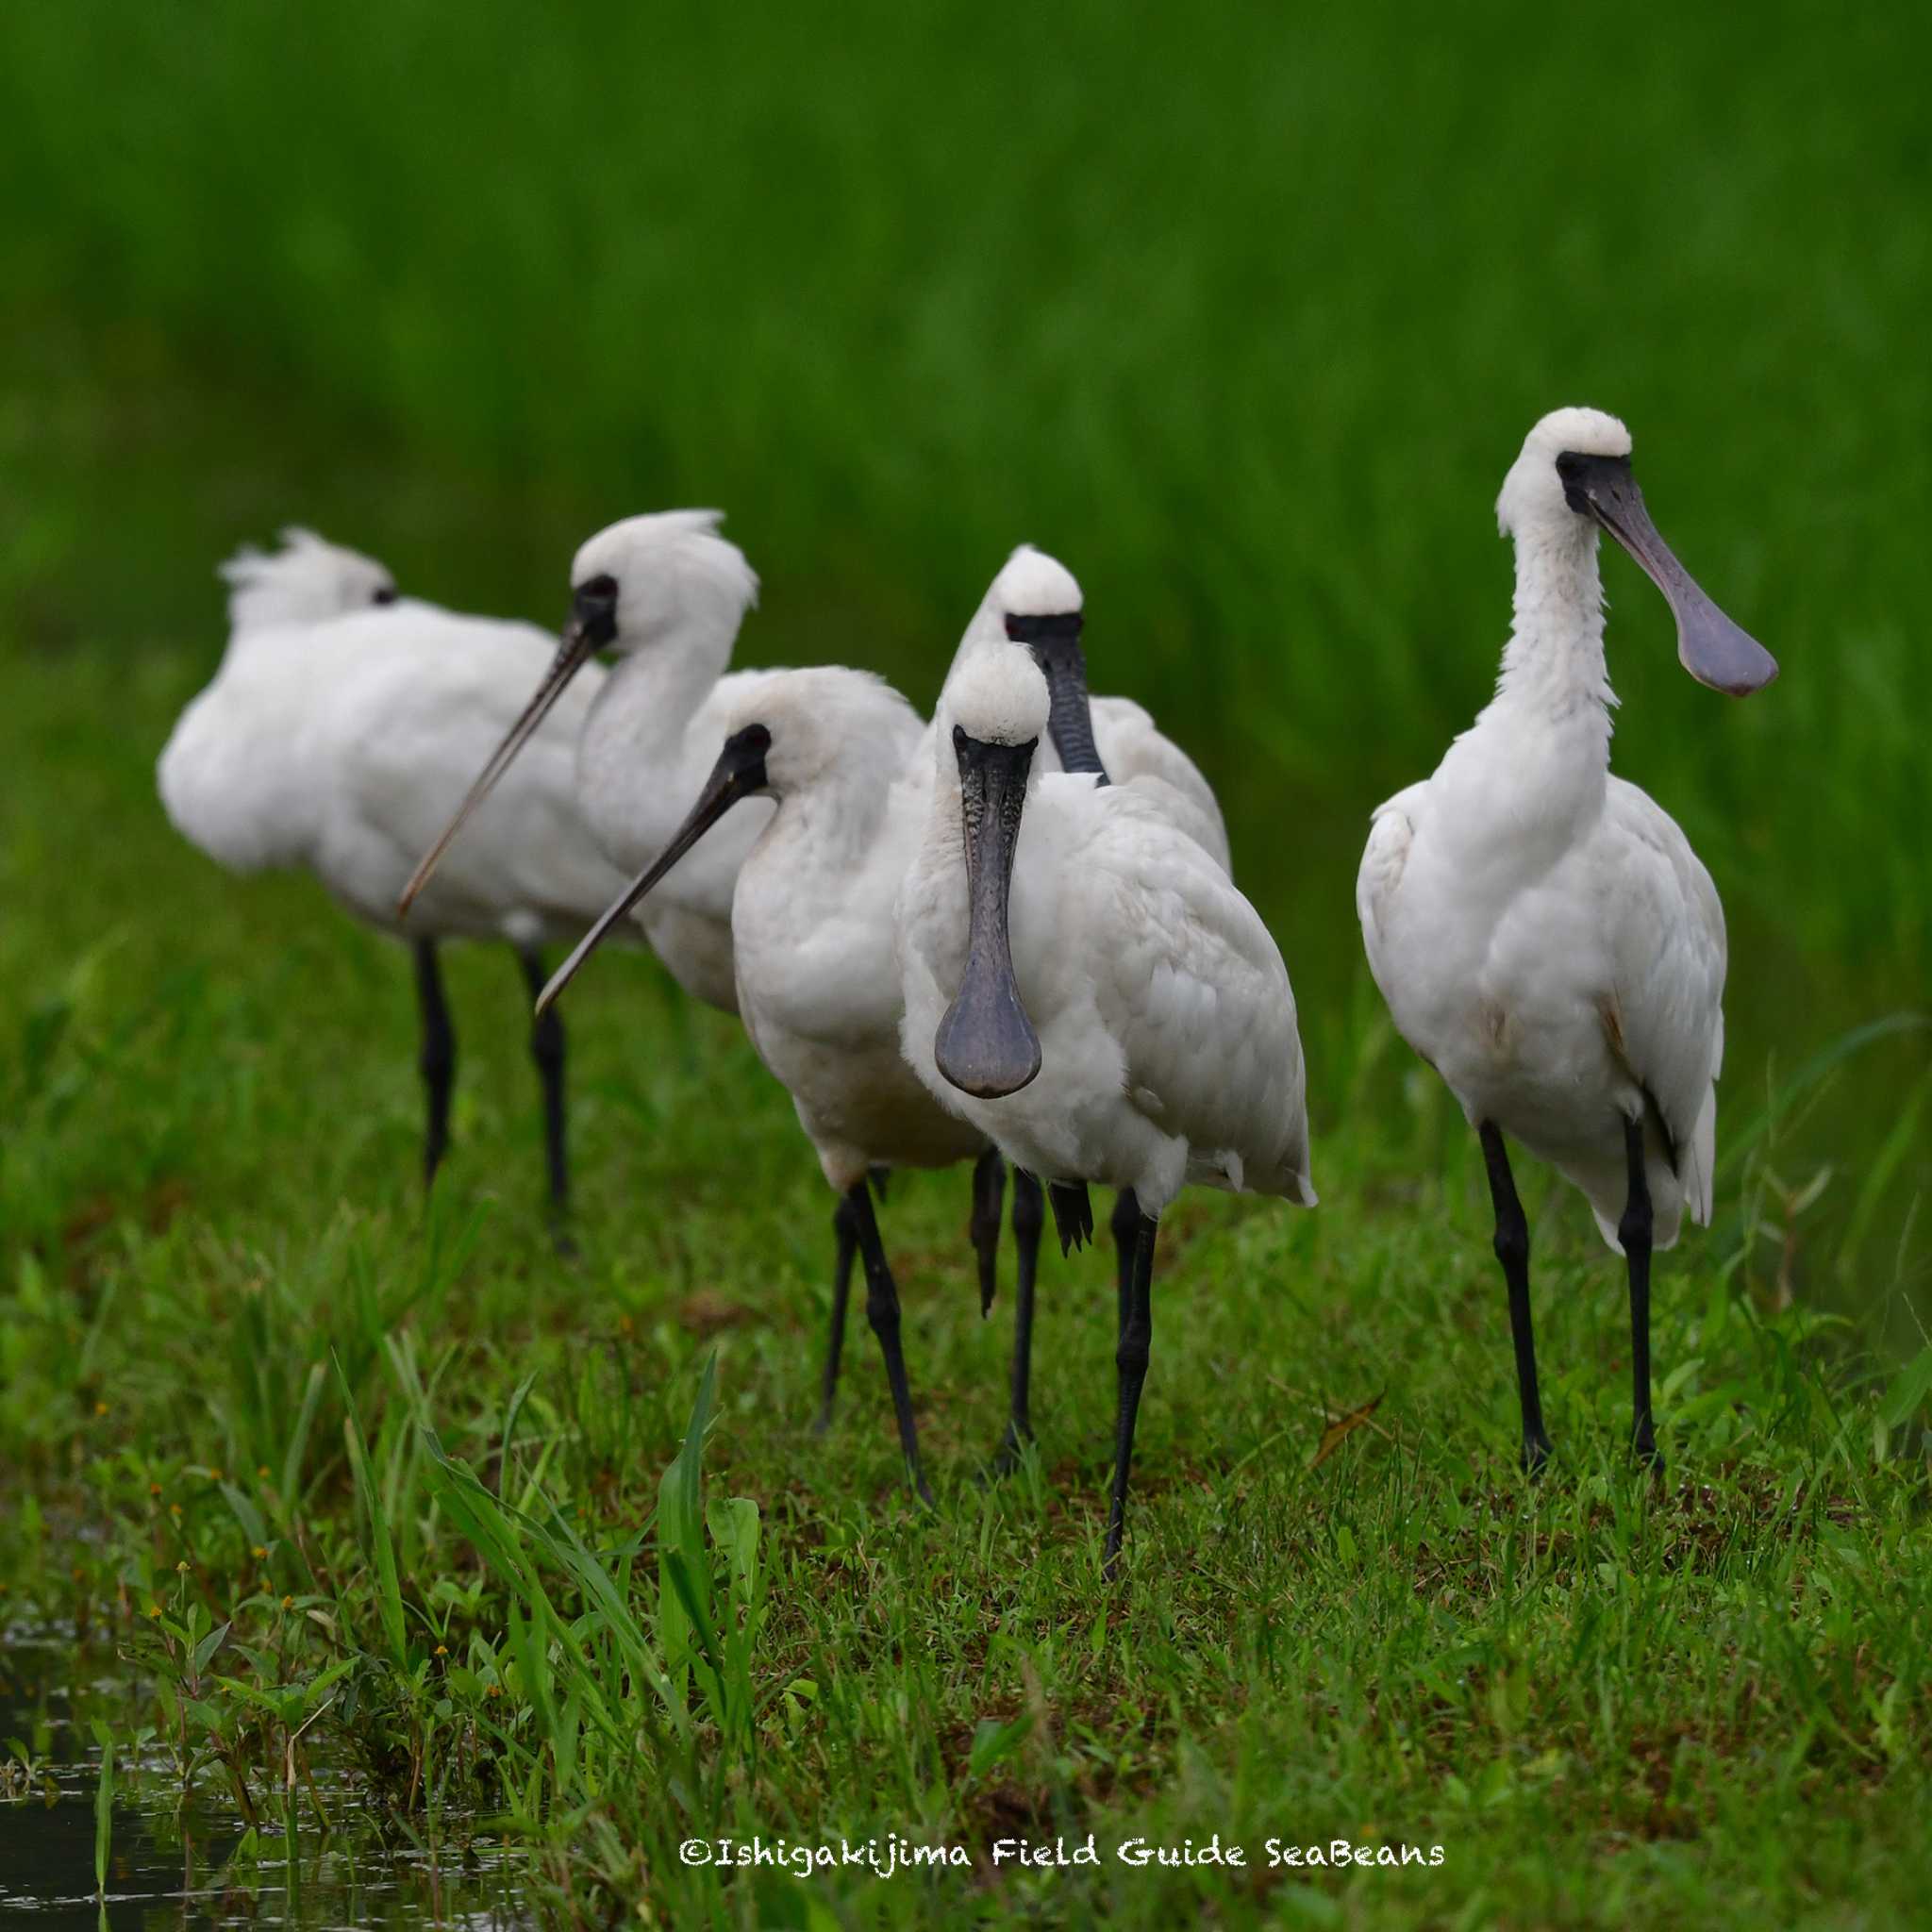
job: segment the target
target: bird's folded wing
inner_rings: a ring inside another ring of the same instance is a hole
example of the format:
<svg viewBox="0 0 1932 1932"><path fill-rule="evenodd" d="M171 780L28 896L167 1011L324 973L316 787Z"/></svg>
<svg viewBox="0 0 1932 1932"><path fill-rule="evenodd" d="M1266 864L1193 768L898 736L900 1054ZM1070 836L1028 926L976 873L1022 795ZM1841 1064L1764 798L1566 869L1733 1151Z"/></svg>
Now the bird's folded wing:
<svg viewBox="0 0 1932 1932"><path fill-rule="evenodd" d="M1609 911L1616 1043L1636 1077L1657 1105L1682 1157L1692 1149L1723 1058L1722 999L1726 971L1726 940L1722 908L1711 878L1675 822L1637 787L1611 779L1602 874L1594 883Z"/></svg>
<svg viewBox="0 0 1932 1932"><path fill-rule="evenodd" d="M1293 996L1281 957L1259 916L1201 847L1128 792L1095 793L1098 822L1080 864L1068 868L1076 892L1091 902L1082 924L1094 939L1095 997L1106 1024L1122 1047L1128 1096L1165 1131L1185 1138L1203 1155L1232 1151L1246 1165L1273 1169L1298 1147L1297 1169L1307 1164L1304 1076Z"/></svg>
<svg viewBox="0 0 1932 1932"><path fill-rule="evenodd" d="M352 701L341 706L333 748L342 788L370 832L391 843L408 868L433 844L534 691L549 656L543 634L489 636L511 628L477 623L475 636L438 638L438 647L360 666ZM603 674L593 666L581 673L517 757L465 832L451 845L437 877L446 891L475 904L530 908L558 920L589 922L600 914L623 888L623 877L600 854L577 808L575 746L582 721ZM453 633L469 626L452 619Z"/></svg>
<svg viewBox="0 0 1932 1932"><path fill-rule="evenodd" d="M1159 731L1149 712L1130 700L1117 697L1094 698L1091 707L1097 744L1112 783L1123 786L1148 779L1171 789L1172 797L1163 807L1175 824L1208 852L1224 871L1231 871L1229 843L1224 817L1211 786L1196 765L1180 747Z"/></svg>
<svg viewBox="0 0 1932 1932"><path fill-rule="evenodd" d="M1414 836L1414 809L1423 786L1411 787L1378 807L1373 818L1371 831L1358 870L1356 892L1357 908L1371 972L1387 998L1390 992L1386 956L1389 926L1389 909L1406 870Z"/></svg>

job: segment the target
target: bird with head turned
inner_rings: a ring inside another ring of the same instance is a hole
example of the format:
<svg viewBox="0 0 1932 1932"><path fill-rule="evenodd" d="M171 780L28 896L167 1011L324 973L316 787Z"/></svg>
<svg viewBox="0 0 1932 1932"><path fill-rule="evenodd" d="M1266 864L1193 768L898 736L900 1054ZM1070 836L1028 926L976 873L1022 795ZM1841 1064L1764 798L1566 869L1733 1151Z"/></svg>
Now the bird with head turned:
<svg viewBox="0 0 1932 1932"><path fill-rule="evenodd" d="M539 1003L545 1011L608 933L618 928L752 800L777 801L737 874L730 912L740 1012L760 1059L785 1088L840 1204L833 1222L839 1245L823 1413L828 1421L855 1251L865 1257L868 1313L883 1350L904 1454L914 1486L926 1496L904 1363L897 1296L868 1189L880 1171L984 1161L987 1139L933 1099L900 1055L901 986L894 948L894 901L921 828L915 816L891 808L922 726L911 708L883 681L866 672L830 666L772 673L719 706L713 761L678 827L559 970Z"/></svg>
<svg viewBox="0 0 1932 1932"><path fill-rule="evenodd" d="M424 1172L434 1176L447 1143L457 1047L439 959L444 941L501 939L515 948L525 983L542 981L541 944L579 931L608 895L612 880L576 808L572 754L603 672L587 678L477 824L471 839L404 926L396 903L409 868L552 655L553 639L534 626L444 609L419 598L400 599L382 563L294 527L272 555L245 549L225 565L231 629L218 674L180 716L158 762L158 787L170 818L186 837L233 872L295 867L311 873L345 908L375 928L411 941L423 1037L419 1065L426 1091ZM554 1210L561 1214L567 1197L563 1036L553 1025L531 1042L544 1096L546 1165Z"/></svg>
<svg viewBox="0 0 1932 1932"><path fill-rule="evenodd" d="M281 549L270 553L246 545L219 568L219 575L229 587L228 611L231 627L236 631L317 623L357 610L393 604L398 597L394 580L386 566L349 548L327 541L306 528L291 525L281 532Z"/></svg>
<svg viewBox="0 0 1932 1932"><path fill-rule="evenodd" d="M719 533L724 512L713 509L682 509L632 515L608 526L586 541L575 553L570 573L574 607L573 630L593 648L632 651L686 629L726 640L726 650L745 614L758 603L758 578L741 549Z"/></svg>

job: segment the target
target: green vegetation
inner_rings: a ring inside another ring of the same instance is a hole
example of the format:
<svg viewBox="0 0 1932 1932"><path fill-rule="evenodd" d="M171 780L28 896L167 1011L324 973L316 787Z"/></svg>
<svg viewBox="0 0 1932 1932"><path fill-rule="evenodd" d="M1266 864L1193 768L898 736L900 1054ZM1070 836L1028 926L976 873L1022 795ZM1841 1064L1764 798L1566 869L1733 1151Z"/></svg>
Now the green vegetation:
<svg viewBox="0 0 1932 1932"><path fill-rule="evenodd" d="M153 1821L191 1784L242 1889L329 1845L524 1849L534 1910L679 1924L1166 1923L1891 1924L1919 1916L1932 1839L1924 1216L1928 1033L1910 1023L1932 952L1917 616L1932 603L1925 26L1886 12L1515 17L1480 4L1431 21L1004 8L535 12L503 4L125 9L80 0L0 23L0 1633L55 1635L114 1750L88 1755L71 1894L113 1893L129 1803ZM884 1211L939 1511L905 1496L872 1338L856 1323L836 1429L810 1437L832 1204L736 1026L688 1006L646 960L603 959L571 995L581 1258L559 1262L545 1238L521 985L507 958L457 958L458 1144L431 1208L419 1198L408 973L303 879L228 880L170 833L152 797L152 757L220 646L214 560L293 519L381 554L414 590L469 608L558 611L574 543L627 509L720 501L767 581L747 659L875 665L922 701L991 568L1020 536L1055 546L1088 584L1096 683L1145 696L1217 778L1246 879L1296 974L1311 1068L1321 1212L1191 1197L1171 1217L1123 1590L1097 1581L1113 1371L1108 1257L1045 1268L1036 1459L1003 1486L974 1480L1003 1420L1005 1302L981 1324L964 1241L965 1175L902 1178ZM1626 415L1659 526L1786 669L1763 698L1731 707L1680 676L1660 602L1612 561L1620 765L1678 814L1724 891L1735 944L1718 1223L1659 1265L1656 1335L1668 1482L1654 1495L1624 1468L1622 1278L1574 1199L1525 1172L1555 1471L1532 1488L1514 1472L1514 1390L1479 1160L1449 1100L1391 1036L1361 970L1348 891L1368 808L1429 764L1486 691L1508 602L1487 508L1524 428L1553 402L1589 399ZM974 1873L721 1873L678 1862L682 1838L757 1833L795 1843L898 1837L967 1848ZM1437 1870L1266 1871L1269 1840L1443 1845ZM1219 1834L1250 1867L1134 1870L1112 1848ZM995 1869L994 1842L1092 1834L1098 1869ZM24 1732L0 1786L29 1803L59 1744Z"/></svg>

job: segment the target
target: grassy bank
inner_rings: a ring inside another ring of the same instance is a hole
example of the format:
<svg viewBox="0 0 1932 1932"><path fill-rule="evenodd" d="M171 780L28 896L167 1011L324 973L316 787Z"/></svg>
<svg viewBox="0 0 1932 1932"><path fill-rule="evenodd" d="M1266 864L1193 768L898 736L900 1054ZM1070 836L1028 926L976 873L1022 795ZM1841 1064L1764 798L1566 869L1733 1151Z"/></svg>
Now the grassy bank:
<svg viewBox="0 0 1932 1932"><path fill-rule="evenodd" d="M1790 1136L1815 1087L1738 1082L1717 1224L1659 1271L1657 1343L1670 1481L1653 1496L1625 1471L1621 1278L1571 1198L1533 1192L1540 1334L1558 1469L1534 1489L1514 1472L1514 1391L1478 1166L1452 1108L1366 1007L1326 1029L1317 1216L1203 1197L1170 1217L1126 1589L1109 1598L1096 1574L1112 1377L1110 1275L1104 1256L1050 1266L1043 1286L1039 1460L992 1491L974 1480L1003 1419L1004 1320L981 1324L963 1249L964 1176L903 1179L884 1211L940 1510L925 1517L903 1494L871 1337L856 1329L839 1426L811 1438L829 1206L789 1113L729 1024L686 1007L646 961L614 958L574 994L582 1258L559 1263L541 1224L536 1105L513 968L481 951L456 960L460 1142L429 1216L416 1194L412 1016L401 957L353 932L301 881L224 882L141 808L144 774L90 720L174 699L86 651L21 685L37 794L61 797L58 821L9 823L15 856L93 824L83 891L49 863L11 874L8 985L5 1207L8 1276L0 1303L0 1559L12 1627L77 1631L71 1664L121 1748L121 1783L164 1814L184 1778L231 1820L214 1849L240 1886L283 1845L283 1770L295 1764L296 1857L380 1828L456 1860L475 1838L527 1847L542 1899L568 1919L641 1907L668 1924L1071 1922L1096 1908L1148 1925L1208 1904L1224 1922L1885 1924L1913 1908L1926 1855L1928 1569L1920 1424L1924 1373L1874 1353L1893 1257L1860 1263L1874 1307L1851 1326L1787 1298L1816 1256L1822 1204ZM890 1837L959 1846L976 1869L895 1876L687 1869L680 1840L757 1833L799 1843ZM1440 1869L1269 1870L1268 1840L1445 1847ZM703 1512L662 1488L716 1355ZM1121 1841L1208 1842L1246 1846L1246 1871L1122 1866ZM991 1862L996 1843L1095 1835L1103 1865L1045 1874ZM720 1649L682 1669L693 1591ZM1911 1041L1893 1033L1850 1054L1841 1074Z"/></svg>

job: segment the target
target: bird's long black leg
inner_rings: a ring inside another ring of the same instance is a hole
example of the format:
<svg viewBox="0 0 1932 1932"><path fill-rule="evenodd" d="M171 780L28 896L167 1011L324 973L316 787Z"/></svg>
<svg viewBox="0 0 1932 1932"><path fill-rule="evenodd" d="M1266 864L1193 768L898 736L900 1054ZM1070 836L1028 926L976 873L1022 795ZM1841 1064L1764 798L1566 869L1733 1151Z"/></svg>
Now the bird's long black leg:
<svg viewBox="0 0 1932 1932"><path fill-rule="evenodd" d="M421 1021L419 1069L426 1090L427 1108L424 1158L425 1186L432 1183L448 1144L448 1124L456 1060L456 1042L443 988L435 941L420 940L414 945L415 976Z"/></svg>
<svg viewBox="0 0 1932 1932"><path fill-rule="evenodd" d="M996 1149L990 1144L976 1159L973 1176L973 1203L969 1232L977 1258L982 1318L990 1312L996 1291L998 1243L1000 1239L1006 1166Z"/></svg>
<svg viewBox="0 0 1932 1932"><path fill-rule="evenodd" d="M1030 1418L1030 1368L1038 1259L1046 1216L1045 1193L1036 1177L1015 1168L1011 1217L1017 1257L1014 1338L1011 1362L1009 1418L993 1466L995 1474L1008 1474L1019 1462L1025 1443L1033 1438Z"/></svg>
<svg viewBox="0 0 1932 1932"><path fill-rule="evenodd" d="M1652 1407L1650 1353L1650 1265L1653 1243L1653 1208L1646 1174L1643 1124L1641 1119L1624 1121L1629 1191L1617 1232L1627 1261L1632 1341L1633 1412L1633 1449L1639 1460L1660 1472L1663 1461L1656 1446Z"/></svg>
<svg viewBox="0 0 1932 1932"><path fill-rule="evenodd" d="M1130 1308L1141 1216L1137 1195L1131 1189L1119 1191L1110 1222L1110 1231L1116 1246L1117 1259L1117 1337L1126 1326Z"/></svg>
<svg viewBox="0 0 1932 1932"><path fill-rule="evenodd" d="M565 1092L565 1033L558 1007L555 1002L534 1023L529 1045L538 1071L543 1096L547 1175L552 1212L559 1223L568 1208L569 1187ZM519 958L533 1003L541 993L548 979L541 954L533 949L519 949Z"/></svg>
<svg viewBox="0 0 1932 1932"><path fill-rule="evenodd" d="M1133 1276L1126 1320L1122 1326L1117 1348L1118 1393L1116 1449L1102 1576L1110 1581L1116 1573L1124 1530L1125 1506L1139 1404L1148 1366L1151 1342L1151 1284L1158 1223L1154 1217L1141 1215L1137 1226Z"/></svg>
<svg viewBox="0 0 1932 1932"><path fill-rule="evenodd" d="M899 1435L909 1476L921 1500L930 1505L933 1499L920 1465L915 1424L901 1346L899 1301L879 1235L866 1181L861 1180L847 1191L846 1199L853 1208L855 1228L868 1283L867 1316L882 1348Z"/></svg>
<svg viewBox="0 0 1932 1932"><path fill-rule="evenodd" d="M1522 1463L1527 1474L1538 1474L1552 1453L1541 1408L1529 1294L1529 1229L1515 1188L1503 1136L1493 1122L1484 1121L1478 1130L1485 1158L1495 1219L1494 1252L1503 1268L1507 1288L1522 1416Z"/></svg>
<svg viewBox="0 0 1932 1932"><path fill-rule="evenodd" d="M833 1296L822 1379L822 1404L814 1424L815 1432L823 1435L830 1427L840 1371L852 1274L858 1244L858 1224L848 1198L841 1196L832 1218L836 1245Z"/></svg>

